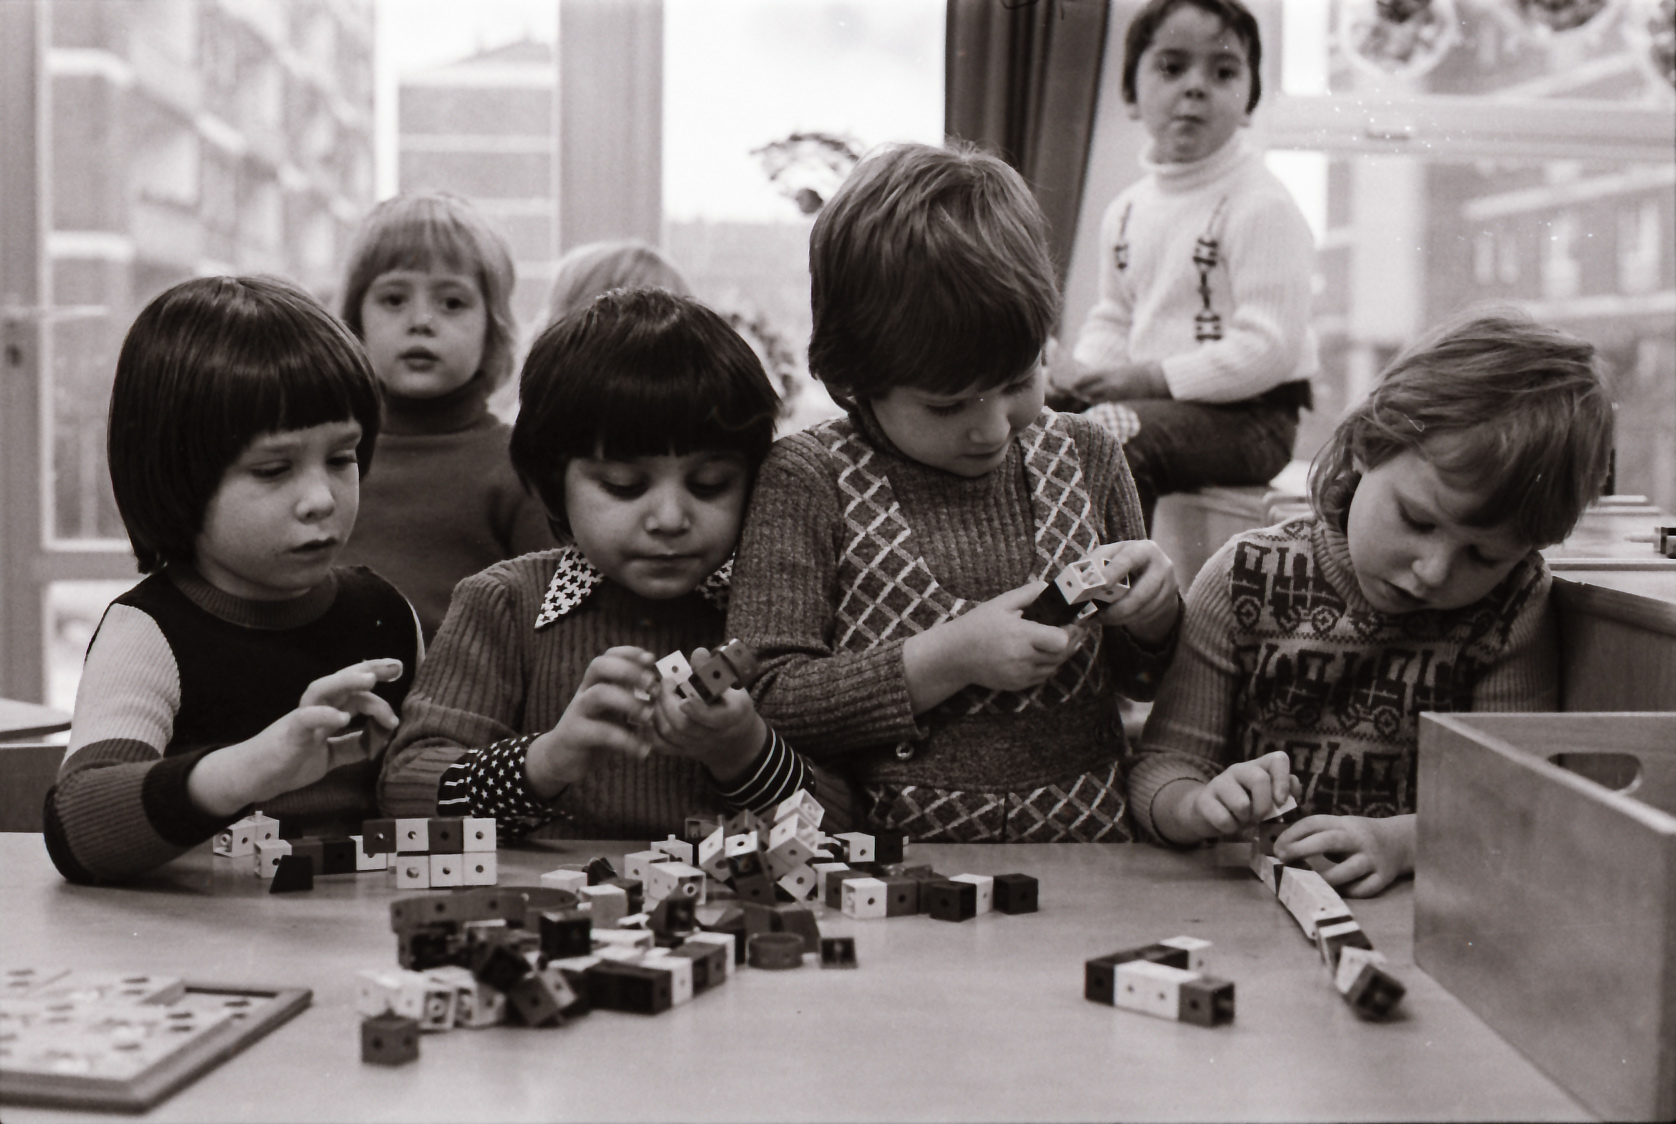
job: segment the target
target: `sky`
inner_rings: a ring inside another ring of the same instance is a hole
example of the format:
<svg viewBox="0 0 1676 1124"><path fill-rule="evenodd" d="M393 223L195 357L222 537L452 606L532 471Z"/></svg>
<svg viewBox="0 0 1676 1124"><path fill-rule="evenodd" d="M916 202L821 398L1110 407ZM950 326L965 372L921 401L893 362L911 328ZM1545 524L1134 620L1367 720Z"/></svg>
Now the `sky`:
<svg viewBox="0 0 1676 1124"><path fill-rule="evenodd" d="M849 136L863 149L887 140L942 141L944 0L665 0L664 205L670 219L769 221L796 217L795 205L771 186L751 150L796 131L820 131ZM527 37L551 43L557 38L557 0L378 0L380 196L394 193L395 91L400 74L433 66Z"/></svg>

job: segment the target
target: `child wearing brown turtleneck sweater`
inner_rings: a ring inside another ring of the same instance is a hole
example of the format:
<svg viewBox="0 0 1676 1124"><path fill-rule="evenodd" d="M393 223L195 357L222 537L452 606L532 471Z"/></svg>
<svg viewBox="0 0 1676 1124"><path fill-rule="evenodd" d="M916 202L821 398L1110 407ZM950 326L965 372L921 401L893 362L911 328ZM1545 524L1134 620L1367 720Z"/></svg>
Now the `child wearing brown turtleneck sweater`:
<svg viewBox="0 0 1676 1124"><path fill-rule="evenodd" d="M756 689L760 711L802 752L848 770L863 787L868 818L920 841L1120 841L1128 839L1117 696L1149 697L1173 651L1181 604L1169 559L1145 535L1134 486L1116 439L1084 419L1043 410L1042 350L1059 308L1041 213L1018 173L987 154L907 144L865 159L821 213L810 238L813 324L809 364L849 414L779 441L763 466L739 550L728 628L755 648L765 669ZM1063 567L1093 552L1130 579L1131 589L1087 621L1062 628L1027 620L1023 612Z"/></svg>
<svg viewBox="0 0 1676 1124"><path fill-rule="evenodd" d="M541 504L518 481L507 452L511 429L487 410L488 395L510 376L515 328L509 303L515 274L508 245L466 201L439 192L398 196L377 206L362 226L346 272L342 318L364 343L385 395L378 468L363 485L360 517L342 559L370 567L397 586L415 606L428 643L445 617L455 583L493 563L556 545Z"/></svg>

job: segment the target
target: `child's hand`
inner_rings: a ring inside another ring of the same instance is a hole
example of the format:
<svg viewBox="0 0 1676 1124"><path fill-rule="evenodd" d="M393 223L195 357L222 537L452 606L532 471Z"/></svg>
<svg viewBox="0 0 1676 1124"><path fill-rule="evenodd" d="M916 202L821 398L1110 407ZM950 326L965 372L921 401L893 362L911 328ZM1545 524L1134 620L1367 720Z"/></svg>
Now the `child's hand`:
<svg viewBox="0 0 1676 1124"><path fill-rule="evenodd" d="M1290 773L1290 760L1284 751L1275 751L1254 760L1233 764L1206 784L1185 778L1166 785L1155 796L1152 811L1154 825L1165 838L1180 844L1230 834L1262 821L1289 798L1301 795L1301 785Z"/></svg>
<svg viewBox="0 0 1676 1124"><path fill-rule="evenodd" d="M1167 638L1180 613L1179 586L1173 563L1158 544L1151 540L1131 540L1101 545L1092 554L1106 560L1108 573L1129 576L1130 590L1101 609L1096 618L1104 625L1123 627L1144 644L1157 645Z"/></svg>
<svg viewBox="0 0 1676 1124"><path fill-rule="evenodd" d="M590 662L580 686L555 727L532 742L526 755L526 772L531 790L541 799L550 798L588 774L598 753L616 753L643 760L651 748L643 728L650 718L652 693L660 682L653 655L635 646L612 647Z"/></svg>
<svg viewBox="0 0 1676 1124"><path fill-rule="evenodd" d="M941 623L908 639L903 648L904 672L913 713L921 713L971 684L998 690L1026 690L1046 681L1076 649L1084 634L1074 626L1069 629L1024 620L1021 614L1047 586L1038 580L982 603L963 615Z"/></svg>
<svg viewBox="0 0 1676 1124"><path fill-rule="evenodd" d="M1416 816L1409 814L1385 818L1327 815L1308 816L1286 830L1275 840L1275 858L1286 861L1322 854L1336 862L1321 874L1345 896L1359 897L1377 894L1401 876L1414 870Z"/></svg>
<svg viewBox="0 0 1676 1124"><path fill-rule="evenodd" d="M253 738L205 755L188 777L188 795L195 805L209 815L230 815L246 805L266 800L306 786L348 760L366 755L360 739L334 738L359 715L387 732L394 729L398 718L389 703L372 692L377 683L399 679L403 669L400 659L375 659L361 662L312 682L305 690L296 709L285 714Z"/></svg>
<svg viewBox="0 0 1676 1124"><path fill-rule="evenodd" d="M1077 395L1091 402L1121 401L1135 399L1172 397L1161 364L1155 361L1141 363L1131 363L1104 370L1084 369L1069 388Z"/></svg>
<svg viewBox="0 0 1676 1124"><path fill-rule="evenodd" d="M738 782L755 758L767 737L766 725L757 714L749 694L738 687L727 689L714 704L695 697L683 700L661 683L651 707L651 729L655 735L654 750L699 761L724 788ZM690 662L696 667L712 654L704 648L696 648Z"/></svg>

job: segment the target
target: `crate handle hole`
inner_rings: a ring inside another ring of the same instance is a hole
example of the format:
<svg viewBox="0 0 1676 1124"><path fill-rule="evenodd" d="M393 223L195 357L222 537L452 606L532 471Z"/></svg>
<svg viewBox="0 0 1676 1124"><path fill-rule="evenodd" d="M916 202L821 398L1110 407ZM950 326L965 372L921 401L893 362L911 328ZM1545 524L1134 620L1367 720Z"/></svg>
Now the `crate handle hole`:
<svg viewBox="0 0 1676 1124"><path fill-rule="evenodd" d="M1549 762L1586 778L1610 790L1625 794L1633 793L1642 780L1641 762L1635 755L1621 753L1586 753L1566 752L1549 756Z"/></svg>

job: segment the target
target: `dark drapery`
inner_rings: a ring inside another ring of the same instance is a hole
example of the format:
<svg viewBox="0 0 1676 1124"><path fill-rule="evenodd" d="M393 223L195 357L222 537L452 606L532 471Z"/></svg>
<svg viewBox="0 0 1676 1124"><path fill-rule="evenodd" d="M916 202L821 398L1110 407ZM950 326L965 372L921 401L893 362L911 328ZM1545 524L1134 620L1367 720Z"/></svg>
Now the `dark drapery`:
<svg viewBox="0 0 1676 1124"><path fill-rule="evenodd" d="M947 0L945 133L991 149L1020 171L1033 190L1049 222L1053 257L1062 286L1070 261L1098 95L1108 16L1108 0Z"/></svg>

